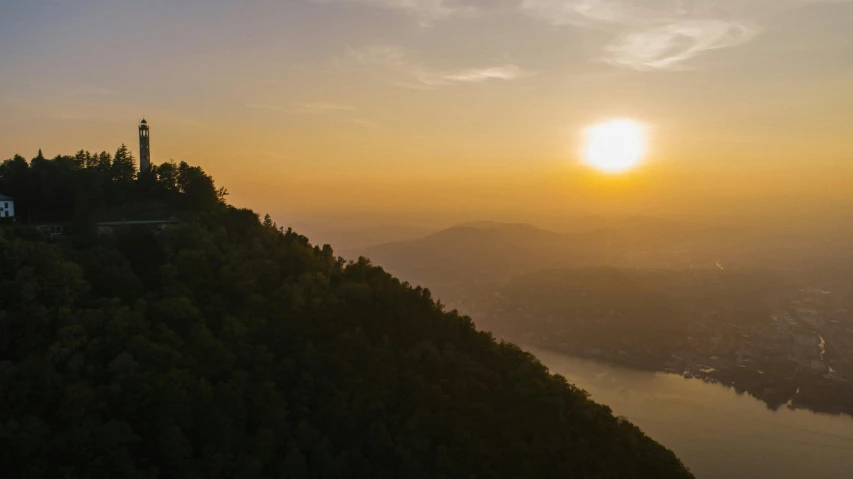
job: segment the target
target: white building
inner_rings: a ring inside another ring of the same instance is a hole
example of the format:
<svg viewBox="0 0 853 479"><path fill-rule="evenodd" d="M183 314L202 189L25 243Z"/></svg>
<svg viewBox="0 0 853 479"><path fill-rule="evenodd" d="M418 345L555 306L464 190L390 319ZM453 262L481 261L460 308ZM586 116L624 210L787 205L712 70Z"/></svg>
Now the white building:
<svg viewBox="0 0 853 479"><path fill-rule="evenodd" d="M14 217L14 201L10 198L1 194L0 195L0 218Z"/></svg>

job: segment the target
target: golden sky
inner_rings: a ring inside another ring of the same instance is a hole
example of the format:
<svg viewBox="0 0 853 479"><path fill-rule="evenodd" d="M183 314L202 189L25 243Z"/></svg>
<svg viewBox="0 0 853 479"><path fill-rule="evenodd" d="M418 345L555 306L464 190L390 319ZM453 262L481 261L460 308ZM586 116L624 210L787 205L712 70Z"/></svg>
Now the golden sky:
<svg viewBox="0 0 853 479"><path fill-rule="evenodd" d="M848 202L853 194L845 183L853 169L853 0L455 0L127 1L0 1L0 156L71 153L79 149L114 150L122 142L137 148L136 124L143 114L150 120L153 161L184 160L201 166L231 191L232 202L281 216L348 211L447 212L462 216L621 211L687 212L746 204L764 207ZM630 118L649 127L649 155L640 167L623 175L602 175L581 164L579 139L585 126L616 118Z"/></svg>

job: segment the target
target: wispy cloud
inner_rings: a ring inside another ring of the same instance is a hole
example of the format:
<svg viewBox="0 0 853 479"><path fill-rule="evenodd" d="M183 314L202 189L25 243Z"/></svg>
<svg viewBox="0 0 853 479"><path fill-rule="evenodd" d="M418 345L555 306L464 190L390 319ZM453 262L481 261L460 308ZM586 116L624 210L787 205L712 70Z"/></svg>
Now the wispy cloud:
<svg viewBox="0 0 853 479"><path fill-rule="evenodd" d="M300 111L311 113L322 113L345 112L355 111L356 108L350 105L328 102L315 102L304 104L300 107Z"/></svg>
<svg viewBox="0 0 853 479"><path fill-rule="evenodd" d="M311 0L317 3L357 3L377 7L397 10L414 15L423 25L428 25L435 21L447 18L454 15L473 13L475 6L463 4L457 0Z"/></svg>
<svg viewBox="0 0 853 479"><path fill-rule="evenodd" d="M464 82L481 82L494 79L507 80L513 80L534 74L535 73L512 64L507 65L477 69L472 69L446 73L443 77L449 81Z"/></svg>
<svg viewBox="0 0 853 479"><path fill-rule="evenodd" d="M115 94L115 91L111 89L97 86L85 86L81 88L79 93L82 95L93 96L110 96Z"/></svg>
<svg viewBox="0 0 853 479"><path fill-rule="evenodd" d="M244 105L248 108L262 110L295 113L304 113L321 114L328 113L351 112L357 109L350 105L331 102L312 102L293 107L283 107L275 104L257 103L248 103Z"/></svg>
<svg viewBox="0 0 853 479"><path fill-rule="evenodd" d="M556 26L572 25L577 26L593 26L603 23L610 23L630 21L635 21L647 15L644 9L623 1L609 0L522 0L521 9L530 16L547 22Z"/></svg>
<svg viewBox="0 0 853 479"><path fill-rule="evenodd" d="M528 15L556 26L572 26L603 31L610 36L609 43L604 47L602 60L617 66L642 70L668 70L689 68L687 61L707 51L734 47L749 42L761 32L761 27L754 21L738 19L739 3L729 0L522 0L521 10Z"/></svg>
<svg viewBox="0 0 853 479"><path fill-rule="evenodd" d="M737 47L749 43L762 33L764 28L759 21L769 11L776 9L797 8L817 4L853 4L853 0L309 0L324 3L354 3L405 12L417 18L424 25L457 16L483 15L491 11L510 9L557 27L570 27L594 31L596 38L605 37L598 59L619 67L641 70L683 70L695 67L695 58L712 51ZM467 71L437 71L409 58L404 52L392 48L383 50L374 48L355 53L362 56L365 64L386 65L409 79L398 82L411 87L432 88L465 81L475 82L493 79L514 79L531 73L512 65L495 66Z"/></svg>
<svg viewBox="0 0 853 479"><path fill-rule="evenodd" d="M372 46L355 50L350 50L349 55L358 65L379 70L388 75L393 82L401 86L420 89L432 89L462 83L480 83L492 80L512 81L537 74L536 72L511 64L475 68L444 70L432 68L419 61L412 59L410 54L404 49L396 46Z"/></svg>
<svg viewBox="0 0 853 479"><path fill-rule="evenodd" d="M258 103L248 103L244 106L248 108L269 111L282 112L289 114L310 114L320 116L328 115L328 118L338 122L343 122L364 128L374 129L378 129L382 128L379 124L369 119L358 117L349 117L345 114L351 114L357 110L354 106L338 103L323 101L306 103L296 107L287 108L272 104Z"/></svg>
<svg viewBox="0 0 853 479"><path fill-rule="evenodd" d="M244 104L247 108L263 110L276 111L285 111L285 109L279 106L267 104L251 103Z"/></svg>
<svg viewBox="0 0 853 479"><path fill-rule="evenodd" d="M348 121L353 124L361 127L373 129L378 129L382 127L379 124L371 120L366 119L362 118L350 118Z"/></svg>
<svg viewBox="0 0 853 479"><path fill-rule="evenodd" d="M713 20L686 20L626 34L605 49L610 55L604 59L613 64L643 70L654 70L688 68L683 64L691 58L708 51L733 47L749 42L761 31L757 26L744 23Z"/></svg>

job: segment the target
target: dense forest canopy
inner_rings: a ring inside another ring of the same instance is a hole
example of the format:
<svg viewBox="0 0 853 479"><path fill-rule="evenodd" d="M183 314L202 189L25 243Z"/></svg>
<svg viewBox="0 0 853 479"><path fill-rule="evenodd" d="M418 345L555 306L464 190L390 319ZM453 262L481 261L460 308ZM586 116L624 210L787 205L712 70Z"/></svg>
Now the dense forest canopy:
<svg viewBox="0 0 853 479"><path fill-rule="evenodd" d="M0 164L0 193L12 197L16 203L16 215L19 221L33 223L60 222L83 222L99 220L142 219L164 219L164 215L175 214L184 211L203 211L216 205L227 193L225 189L215 190L213 180L200 168L191 166L184 162L178 164L171 162L151 166L150 171L138 172L133 156L123 144L112 156L109 152L93 153L81 150L72 156L60 155L52 159L45 158L41 151L30 161L19 155Z"/></svg>
<svg viewBox="0 0 853 479"><path fill-rule="evenodd" d="M424 289L403 283L363 259L349 263L292 231L279 229L270 219L227 205L203 170L187 165L164 164L137 178L124 147L117 154L8 160L0 168L0 186L18 200L27 220L65 220L73 217L152 212L143 205L184 213L182 223L161 231L139 226L118 227L112 235L74 234L49 240L24 225L0 227L0 462L7 477L245 478L370 477L444 478L504 477L691 478L674 454L546 368L528 353L476 329L471 319L446 310Z"/></svg>

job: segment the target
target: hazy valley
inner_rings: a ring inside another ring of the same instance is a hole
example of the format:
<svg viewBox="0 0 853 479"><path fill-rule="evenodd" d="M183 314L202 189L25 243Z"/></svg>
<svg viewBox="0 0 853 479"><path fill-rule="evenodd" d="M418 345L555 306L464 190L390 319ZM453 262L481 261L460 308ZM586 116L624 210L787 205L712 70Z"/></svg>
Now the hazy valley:
<svg viewBox="0 0 853 479"><path fill-rule="evenodd" d="M703 226L645 217L609 219L589 218L577 222L576 228L594 229L561 234L527 225L486 222L465 223L416 239L361 248L362 254L408 282L429 287L444 304L472 316L478 325L512 341L640 368L664 371L730 386L760 398L774 409L784 405L825 412L853 414L853 300L851 231L833 222L805 226L792 220L786 228L777 223L759 226Z"/></svg>

